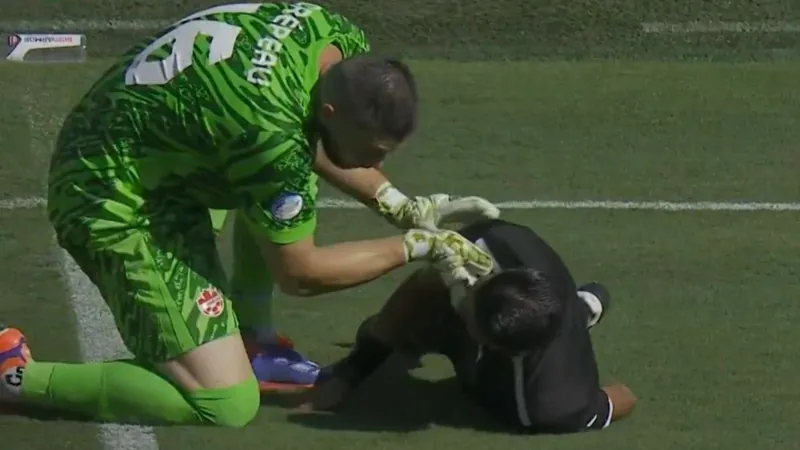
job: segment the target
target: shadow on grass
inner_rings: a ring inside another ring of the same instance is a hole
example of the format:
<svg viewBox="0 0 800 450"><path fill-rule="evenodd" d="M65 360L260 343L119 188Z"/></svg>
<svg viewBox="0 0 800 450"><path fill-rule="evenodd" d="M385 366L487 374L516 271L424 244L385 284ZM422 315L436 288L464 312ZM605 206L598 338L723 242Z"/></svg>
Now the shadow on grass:
<svg viewBox="0 0 800 450"><path fill-rule="evenodd" d="M353 392L344 404L334 412L299 413L291 411L305 395L301 392L262 396L262 404L281 407L289 410L287 421L310 428L325 430L341 430L375 432L387 431L394 432L406 432L424 430L434 425L492 432L507 432L512 431L492 420L462 392L459 383L454 377L433 381L416 378L408 371L419 366L419 360L394 356L361 386ZM59 421L94 422L82 416L27 406L15 406L11 409L0 409L0 415L15 415L41 421Z"/></svg>
<svg viewBox="0 0 800 450"><path fill-rule="evenodd" d="M346 402L334 412L316 412L310 413L290 412L287 418L289 422L316 429L379 432L383 431L404 432L423 430L433 425L493 432L509 432L510 430L493 421L463 393L458 381L454 378L432 381L415 378L408 372L409 366L413 368L416 362L393 357L366 382L350 395ZM296 400L289 396L279 400L264 399L265 403L289 408L296 405Z"/></svg>
<svg viewBox="0 0 800 450"><path fill-rule="evenodd" d="M87 423L92 423L94 422L83 416L67 412L56 411L34 406L24 405L15 405L7 407L5 406L0 407L0 416L16 416L28 418L33 420L53 422L60 421L82 422Z"/></svg>

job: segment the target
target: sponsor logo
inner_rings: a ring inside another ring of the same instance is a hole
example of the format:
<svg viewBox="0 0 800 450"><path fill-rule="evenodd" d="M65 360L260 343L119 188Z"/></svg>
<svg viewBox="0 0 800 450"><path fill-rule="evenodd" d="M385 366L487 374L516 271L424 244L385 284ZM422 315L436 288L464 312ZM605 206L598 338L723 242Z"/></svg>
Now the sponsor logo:
<svg viewBox="0 0 800 450"><path fill-rule="evenodd" d="M50 44L52 43L69 44L73 45L79 41L79 36L73 35L23 35L17 37L22 39L22 43L37 44Z"/></svg>
<svg viewBox="0 0 800 450"><path fill-rule="evenodd" d="M12 34L8 36L7 41L10 51L6 58L13 61L24 61L27 54L33 50L51 49L80 48L84 46L84 39L83 35L73 34Z"/></svg>

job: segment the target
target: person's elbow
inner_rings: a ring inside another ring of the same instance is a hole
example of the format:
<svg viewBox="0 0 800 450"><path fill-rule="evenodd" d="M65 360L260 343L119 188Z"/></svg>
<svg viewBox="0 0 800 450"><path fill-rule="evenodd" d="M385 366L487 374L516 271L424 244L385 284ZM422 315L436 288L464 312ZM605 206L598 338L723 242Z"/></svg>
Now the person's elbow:
<svg viewBox="0 0 800 450"><path fill-rule="evenodd" d="M272 280L281 292L291 296L300 297L307 297L321 294L318 274L320 263L314 259L318 257L313 235L297 241L288 243L280 243L263 239L259 243L262 256L267 263Z"/></svg>
<svg viewBox="0 0 800 450"><path fill-rule="evenodd" d="M315 278L308 273L297 271L286 271L285 269L275 281L281 291L288 295L298 297L310 297L321 294L324 292Z"/></svg>
<svg viewBox="0 0 800 450"><path fill-rule="evenodd" d="M300 252L287 255L274 265L275 269L273 274L276 284L282 292L288 295L298 297L309 297L322 294L326 292L322 278L319 274L319 262L314 254L313 248L307 248Z"/></svg>
<svg viewBox="0 0 800 450"><path fill-rule="evenodd" d="M319 295L323 293L321 290L315 289L310 285L288 284L280 284L279 287L282 292L287 295L297 297L311 297Z"/></svg>

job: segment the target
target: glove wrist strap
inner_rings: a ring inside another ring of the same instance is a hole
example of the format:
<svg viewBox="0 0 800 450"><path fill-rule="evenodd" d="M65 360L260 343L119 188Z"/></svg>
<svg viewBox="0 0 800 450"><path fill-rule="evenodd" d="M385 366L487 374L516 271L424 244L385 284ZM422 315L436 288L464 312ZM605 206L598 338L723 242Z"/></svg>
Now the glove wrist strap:
<svg viewBox="0 0 800 450"><path fill-rule="evenodd" d="M431 252L433 243L431 233L424 230L412 229L407 232L404 236L403 243L407 262L414 261L426 257Z"/></svg>
<svg viewBox="0 0 800 450"><path fill-rule="evenodd" d="M383 215L392 215L397 213L402 207L409 200L407 196L394 187L390 182L386 182L379 187L375 195L375 201L379 212Z"/></svg>

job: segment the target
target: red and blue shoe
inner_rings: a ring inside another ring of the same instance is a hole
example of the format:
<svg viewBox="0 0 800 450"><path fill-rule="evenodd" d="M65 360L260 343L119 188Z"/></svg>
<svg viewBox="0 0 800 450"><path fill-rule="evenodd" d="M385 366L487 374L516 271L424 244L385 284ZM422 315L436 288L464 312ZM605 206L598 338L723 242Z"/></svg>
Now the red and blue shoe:
<svg viewBox="0 0 800 450"><path fill-rule="evenodd" d="M28 347L23 333L19 330L14 328L10 328L0 325L0 377L2 377L2 381L0 381L0 398L5 399L13 399L18 395L22 380L23 371L28 362L32 361L30 349Z"/></svg>
<svg viewBox="0 0 800 450"><path fill-rule="evenodd" d="M307 359L295 349L292 340L279 334L275 343L264 345L258 345L251 339L245 338L246 347L253 371L259 383L261 393L270 393L305 390L313 387L321 368L315 363Z"/></svg>

